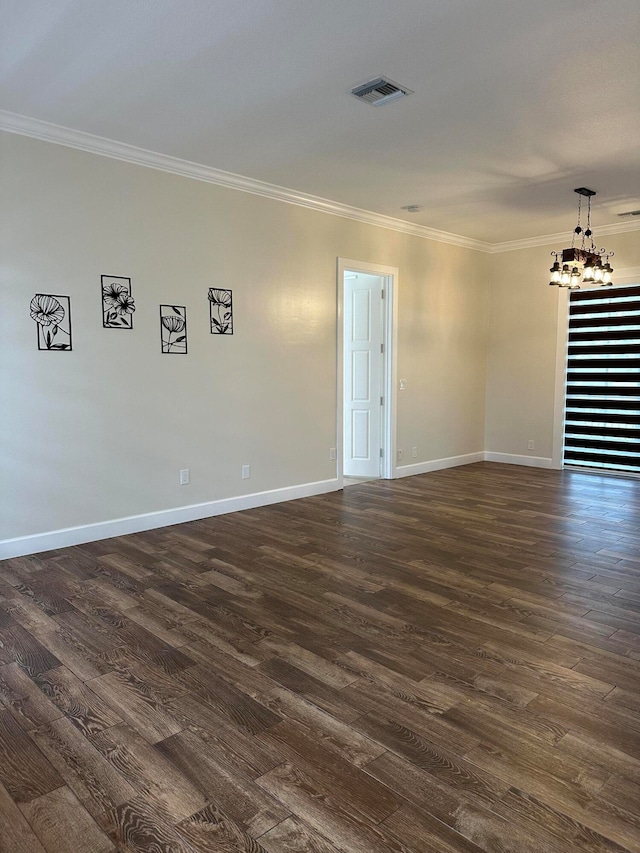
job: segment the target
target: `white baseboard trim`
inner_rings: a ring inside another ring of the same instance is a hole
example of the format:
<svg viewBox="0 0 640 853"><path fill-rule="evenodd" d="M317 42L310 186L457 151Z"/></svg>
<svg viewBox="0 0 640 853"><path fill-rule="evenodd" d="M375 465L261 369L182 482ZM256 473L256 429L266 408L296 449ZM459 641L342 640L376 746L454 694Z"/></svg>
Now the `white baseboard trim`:
<svg viewBox="0 0 640 853"><path fill-rule="evenodd" d="M0 559L7 559L135 533L214 516L326 493L338 490L342 487L338 479L330 479L208 502L63 529L22 537L0 540Z"/></svg>
<svg viewBox="0 0 640 853"><path fill-rule="evenodd" d="M335 491L342 488L342 480L334 479L314 482L208 502L52 531L29 536L0 540L0 560L8 559L149 530L214 516ZM553 468L552 458L525 456L485 451L472 453L396 467L396 477L401 478L484 461L544 468Z"/></svg>
<svg viewBox="0 0 640 853"><path fill-rule="evenodd" d="M520 455L486 451L484 455L485 462L486 461L541 468L553 468L553 462L552 458Z"/></svg>
<svg viewBox="0 0 640 853"><path fill-rule="evenodd" d="M478 462L485 461L485 453L481 451L479 452L438 459L409 465L397 466L395 475L399 478L411 476Z"/></svg>

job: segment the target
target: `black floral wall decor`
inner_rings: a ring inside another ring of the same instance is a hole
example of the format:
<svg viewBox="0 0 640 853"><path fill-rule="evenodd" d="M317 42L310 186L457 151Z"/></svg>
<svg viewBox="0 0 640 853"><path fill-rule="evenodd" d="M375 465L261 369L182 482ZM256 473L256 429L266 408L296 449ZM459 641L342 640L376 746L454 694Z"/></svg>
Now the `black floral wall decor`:
<svg viewBox="0 0 640 853"><path fill-rule="evenodd" d="M178 353L187 354L187 329L186 306L164 305L160 305L161 348L162 352L172 354Z"/></svg>
<svg viewBox="0 0 640 853"><path fill-rule="evenodd" d="M233 334L233 323L232 290L211 288L208 290L208 297L210 304L210 329L212 334Z"/></svg>
<svg viewBox="0 0 640 853"><path fill-rule="evenodd" d="M36 294L30 302L30 315L37 325L38 350L61 351L72 351L70 297L50 294Z"/></svg>
<svg viewBox="0 0 640 853"><path fill-rule="evenodd" d="M135 303L131 293L131 279L127 277L101 275L101 282L103 323L103 328L116 328L133 329L133 314L135 310Z"/></svg>

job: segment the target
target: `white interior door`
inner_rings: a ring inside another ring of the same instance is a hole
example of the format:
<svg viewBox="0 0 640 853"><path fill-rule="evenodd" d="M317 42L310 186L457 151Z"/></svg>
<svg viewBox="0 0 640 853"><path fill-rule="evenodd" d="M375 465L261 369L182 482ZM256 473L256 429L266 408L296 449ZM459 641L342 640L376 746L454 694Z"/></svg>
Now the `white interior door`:
<svg viewBox="0 0 640 853"><path fill-rule="evenodd" d="M384 277L372 274L344 272L344 448L343 471L346 477L379 477L381 473L383 360L382 348L383 338L383 319L382 300Z"/></svg>

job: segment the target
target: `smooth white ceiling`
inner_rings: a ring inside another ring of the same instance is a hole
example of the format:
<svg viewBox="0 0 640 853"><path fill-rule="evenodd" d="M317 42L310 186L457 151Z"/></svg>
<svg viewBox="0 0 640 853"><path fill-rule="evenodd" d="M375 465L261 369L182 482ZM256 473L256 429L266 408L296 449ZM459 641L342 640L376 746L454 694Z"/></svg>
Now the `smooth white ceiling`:
<svg viewBox="0 0 640 853"><path fill-rule="evenodd" d="M570 230L575 223L574 187L584 185L596 189L594 226L621 223L614 210L640 207L640 0L191 0L0 0L0 108L449 232L493 243ZM416 92L378 109L359 102L346 92L355 85L382 74ZM400 210L409 203L423 206L417 215Z"/></svg>

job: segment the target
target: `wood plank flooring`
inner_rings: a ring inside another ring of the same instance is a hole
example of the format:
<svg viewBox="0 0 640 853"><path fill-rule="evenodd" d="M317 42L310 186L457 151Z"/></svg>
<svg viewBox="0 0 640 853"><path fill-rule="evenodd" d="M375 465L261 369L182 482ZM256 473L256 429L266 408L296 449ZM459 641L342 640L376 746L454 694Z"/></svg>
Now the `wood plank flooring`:
<svg viewBox="0 0 640 853"><path fill-rule="evenodd" d="M640 480L482 463L400 480L364 483L340 492L0 563L0 853L184 853L228 851L262 853L640 853Z"/></svg>

